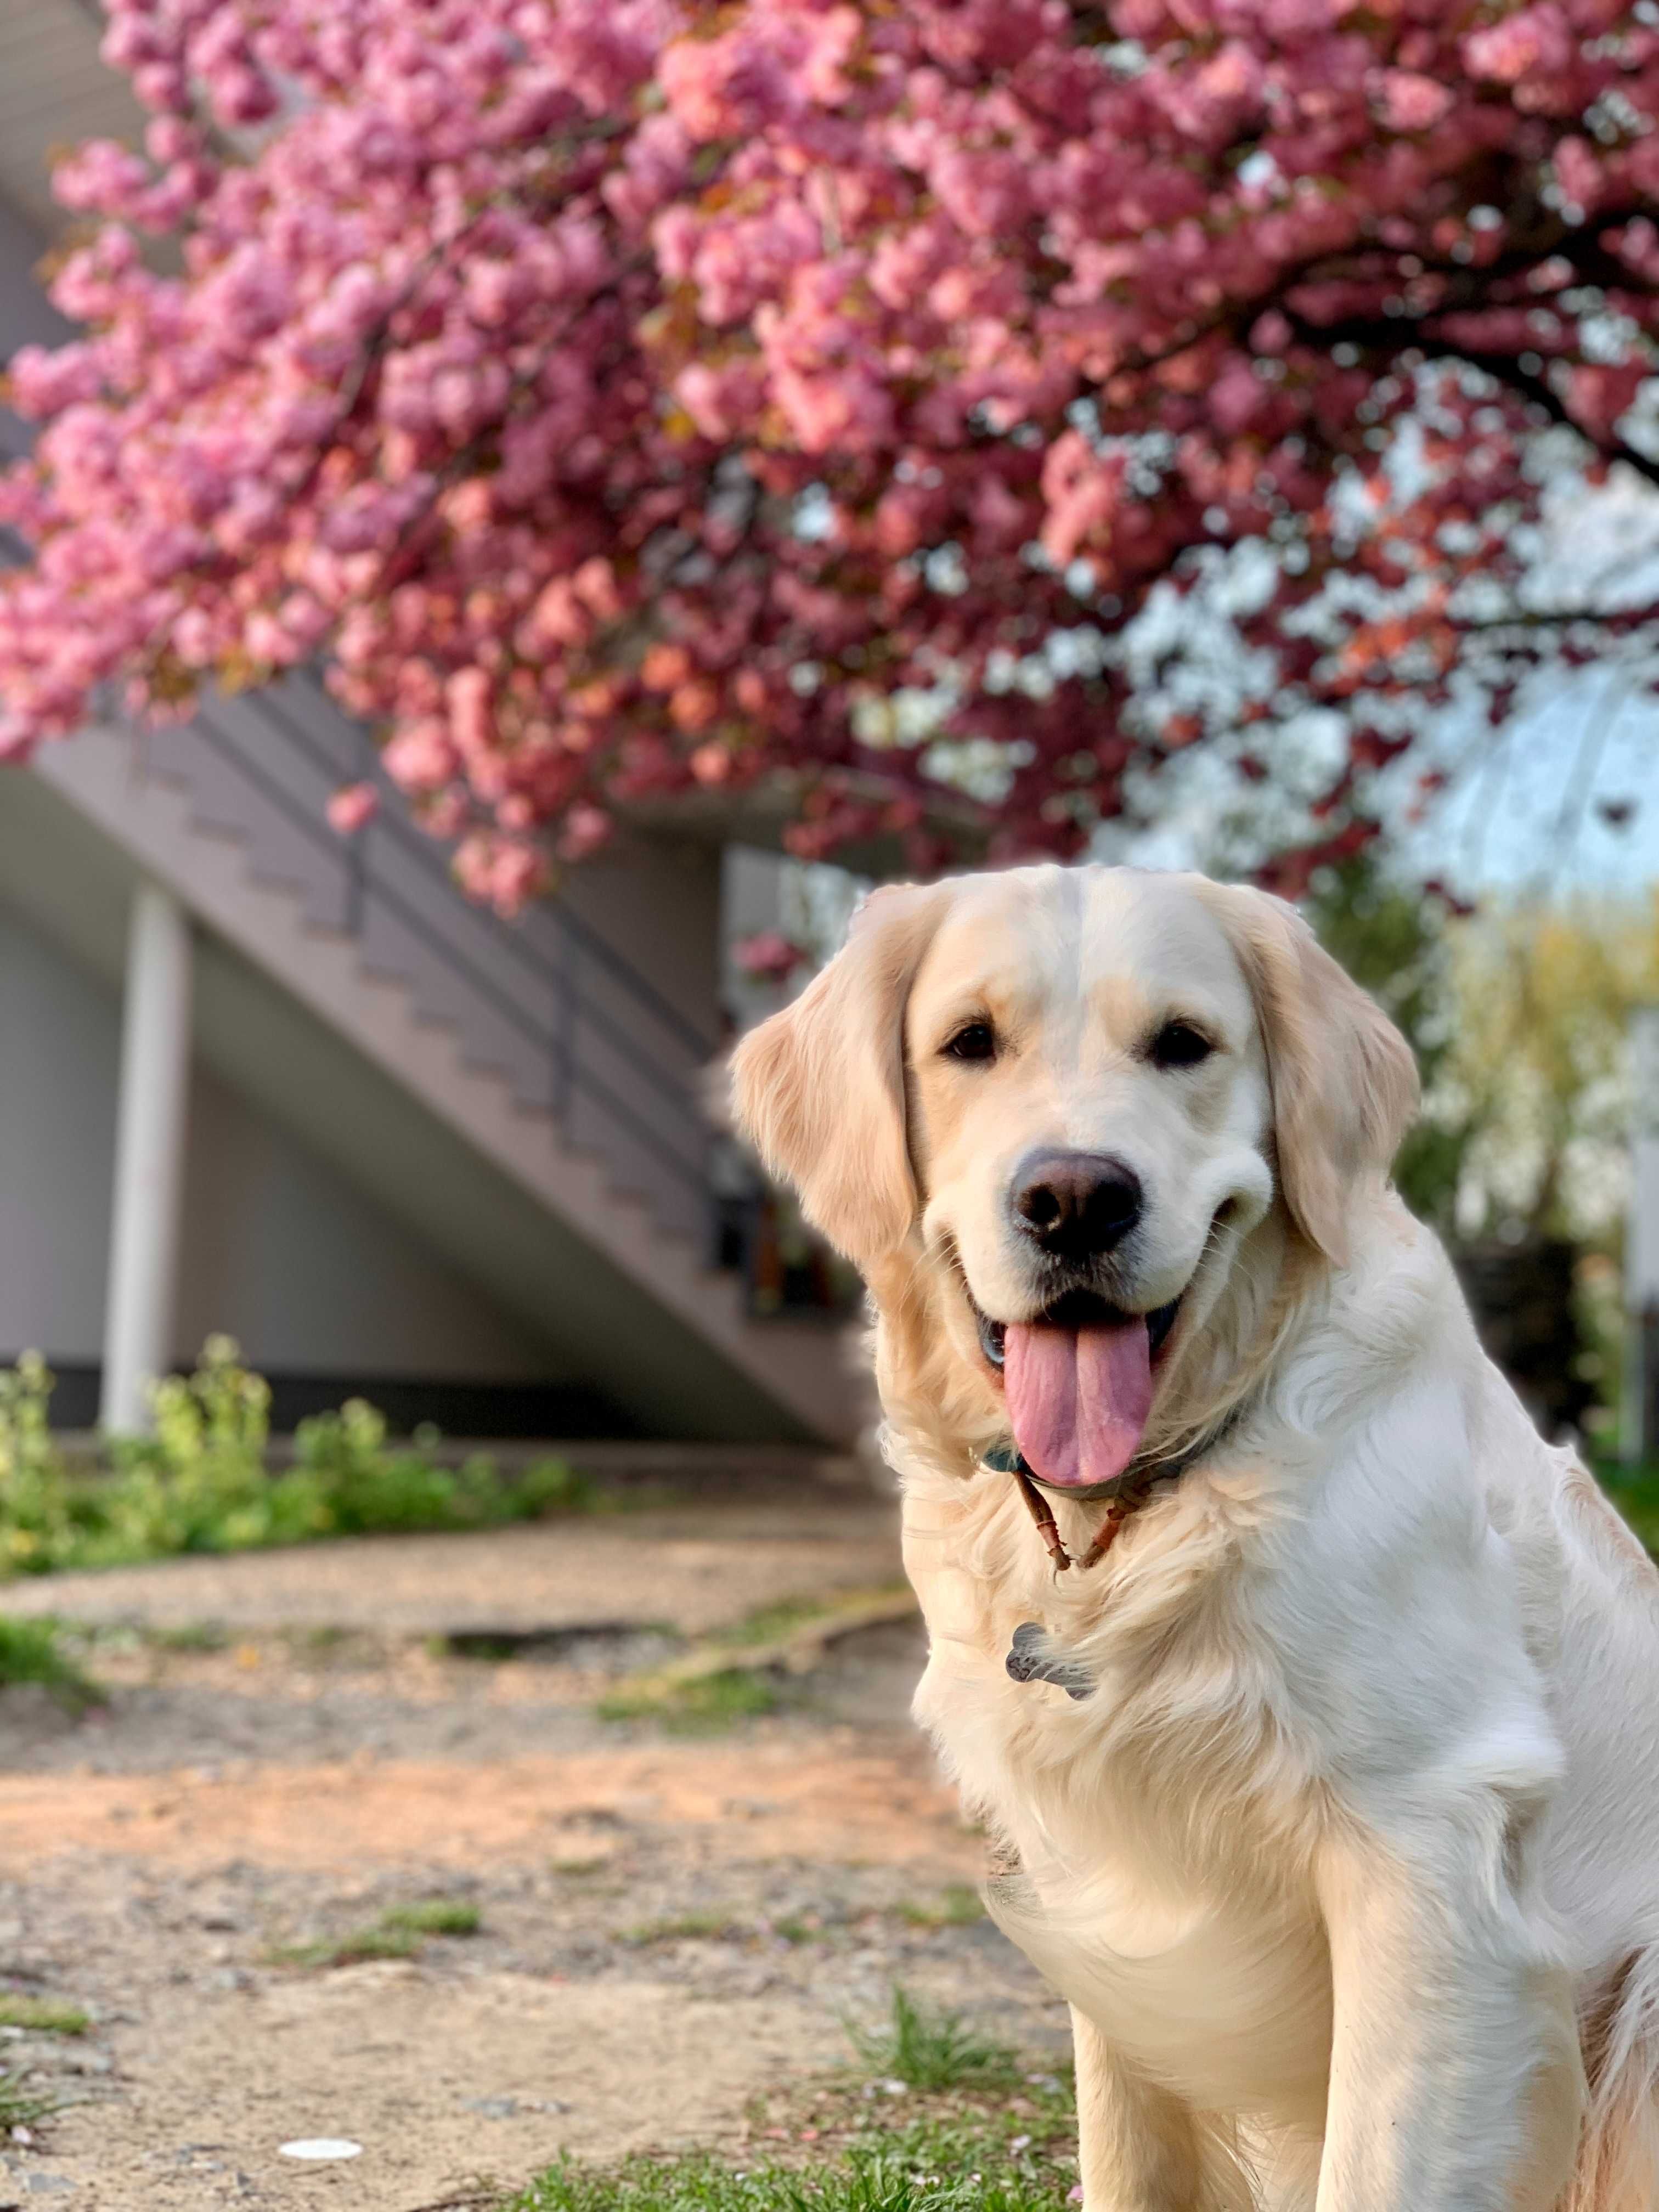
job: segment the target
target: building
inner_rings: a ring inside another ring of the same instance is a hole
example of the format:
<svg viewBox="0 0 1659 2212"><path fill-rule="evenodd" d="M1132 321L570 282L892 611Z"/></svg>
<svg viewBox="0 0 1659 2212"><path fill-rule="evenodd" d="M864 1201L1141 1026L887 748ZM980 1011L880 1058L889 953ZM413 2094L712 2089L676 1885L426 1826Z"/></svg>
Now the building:
<svg viewBox="0 0 1659 2212"><path fill-rule="evenodd" d="M349 842L325 824L330 793L375 770L373 744L312 682L210 702L190 725L152 733L95 726L0 776L0 1358L38 1346L60 1373L59 1422L128 1426L140 1419L145 1376L190 1359L210 1330L228 1330L273 1382L277 1425L361 1389L403 1422L434 1418L453 1433L847 1443L860 1417L836 1330L818 1319L756 1319L738 1275L712 1267L704 1073L720 1048L722 943L732 928L764 927L768 867L732 859L719 836L636 834L517 926L471 907L451 884L444 854L407 822L396 799ZM22 0L0 26L0 351L60 333L33 274L57 220L46 185L49 145L139 129L125 84L98 61L96 17L70 0ZM20 451L25 427L0 410L0 446Z"/></svg>

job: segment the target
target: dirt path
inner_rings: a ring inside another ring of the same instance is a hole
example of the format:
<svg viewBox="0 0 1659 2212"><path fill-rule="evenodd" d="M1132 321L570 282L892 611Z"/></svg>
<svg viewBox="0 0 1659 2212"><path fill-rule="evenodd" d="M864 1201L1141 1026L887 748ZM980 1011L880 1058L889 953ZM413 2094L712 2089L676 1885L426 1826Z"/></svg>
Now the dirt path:
<svg viewBox="0 0 1659 2212"><path fill-rule="evenodd" d="M0 1697L0 1983L86 2005L94 2027L73 2040L0 2032L0 2060L65 2107L0 2158L0 2206L52 2200L113 2212L201 2212L227 2205L410 2212L453 2199L475 2175L518 2180L555 2156L740 2139L753 2094L835 2067L845 2057L844 2018L879 2013L895 1978L1038 2048L1060 2041L1061 2012L988 1923L952 1920L981 1855L902 1714L921 1660L918 1630L888 1626L848 1643L776 1712L697 1741L597 1718L593 1706L617 1674L765 1606L895 1579L891 1507L853 1493L799 1502L617 1516L476 1538L389 1540L14 1586L5 1601L97 1625L88 1650L111 1702L78 1723L28 1692ZM477 1906L478 1933L428 1941L414 1956L325 1967L278 1963L279 1948L358 1931L402 1904L436 1895ZM343 2136L364 2146L351 2163L302 2166L278 2154L288 2139ZM463 1660L430 1639L464 1629L509 1656Z"/></svg>

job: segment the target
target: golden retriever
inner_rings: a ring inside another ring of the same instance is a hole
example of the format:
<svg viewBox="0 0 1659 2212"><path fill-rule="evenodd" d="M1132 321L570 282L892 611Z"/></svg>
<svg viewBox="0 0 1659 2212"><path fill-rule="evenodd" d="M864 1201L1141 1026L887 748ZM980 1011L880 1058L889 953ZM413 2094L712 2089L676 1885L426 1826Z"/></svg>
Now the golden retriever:
<svg viewBox="0 0 1659 2212"><path fill-rule="evenodd" d="M990 1908L1072 2006L1086 2211L1656 2212L1659 2191L1659 1589L1652 1566L1568 1451L1546 1447L1480 1347L1443 1252L1389 1188L1390 1161L1417 1108L1416 1072L1405 1041L1281 902L1189 875L1043 866L874 894L842 951L796 1002L746 1037L733 1060L738 1121L869 1284L887 1449L904 1490L905 1556L931 1638L915 1710L1001 1852Z"/></svg>

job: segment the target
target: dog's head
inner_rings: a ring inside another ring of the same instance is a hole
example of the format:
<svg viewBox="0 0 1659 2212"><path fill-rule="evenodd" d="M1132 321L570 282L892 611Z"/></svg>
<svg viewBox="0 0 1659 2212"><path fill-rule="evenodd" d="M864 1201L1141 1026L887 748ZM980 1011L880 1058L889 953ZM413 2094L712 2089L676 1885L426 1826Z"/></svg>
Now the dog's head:
<svg viewBox="0 0 1659 2212"><path fill-rule="evenodd" d="M1401 1036L1280 901L1196 877L1049 866L877 892L859 913L846 947L796 1002L744 1039L733 1060L738 1117L774 1170L798 1187L807 1214L866 1272L880 1306L923 1292L976 1431L1012 1432L1042 1480L1081 1497L1109 1489L1156 1427L1179 1425L1182 1375L1214 1392L1217 1343L1236 1361L1244 1350L1226 1293L1250 1289L1259 1315L1261 1273L1293 1245L1340 1264L1360 1187L1381 1184L1416 1103L1415 1066Z"/></svg>

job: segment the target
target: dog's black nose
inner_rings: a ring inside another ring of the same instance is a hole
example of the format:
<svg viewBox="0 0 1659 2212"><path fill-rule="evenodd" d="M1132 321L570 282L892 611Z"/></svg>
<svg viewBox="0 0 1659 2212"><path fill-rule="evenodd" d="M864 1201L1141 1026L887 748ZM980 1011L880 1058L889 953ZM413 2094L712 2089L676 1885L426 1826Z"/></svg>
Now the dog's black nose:
<svg viewBox="0 0 1659 2212"><path fill-rule="evenodd" d="M1137 1175L1121 1161L1113 1156L1054 1150L1030 1155L1017 1171L1010 1199L1016 1226L1048 1254L1072 1259L1088 1259L1113 1249L1134 1226L1143 1211L1143 1191Z"/></svg>

